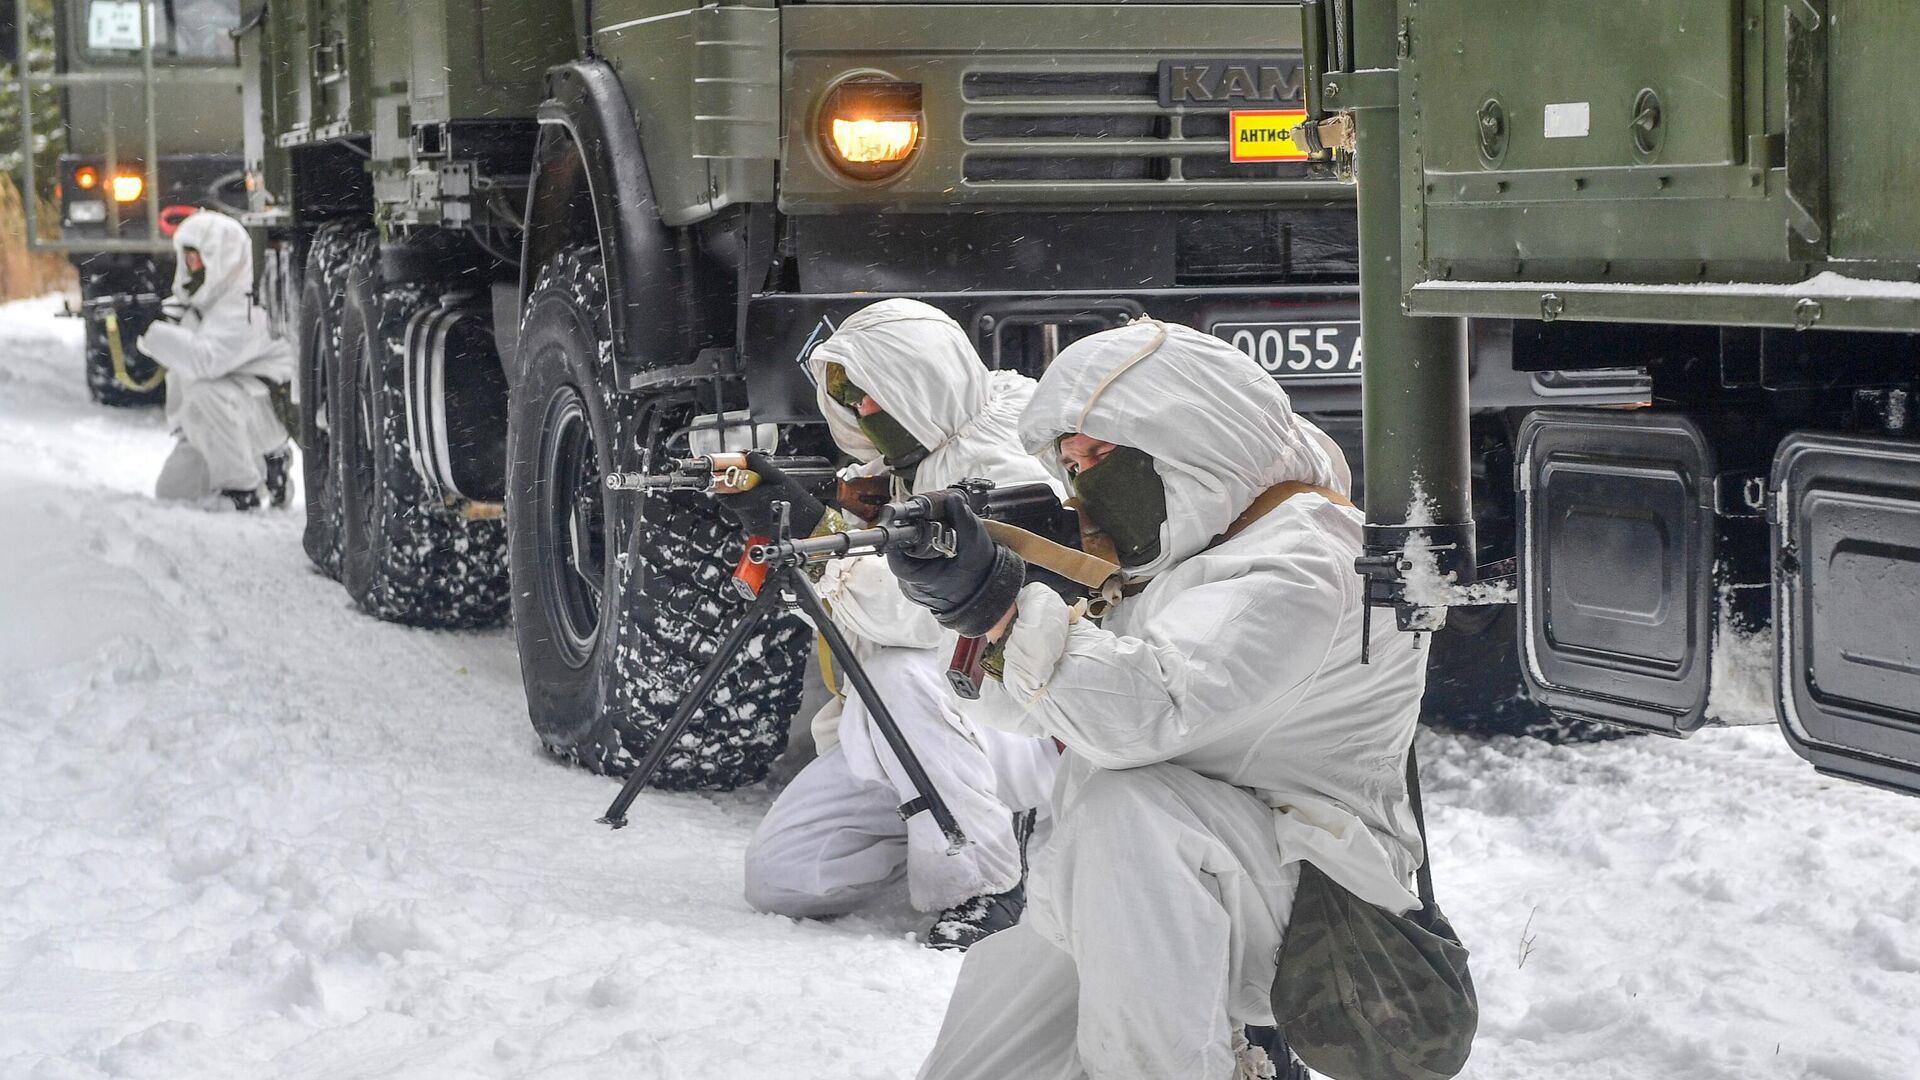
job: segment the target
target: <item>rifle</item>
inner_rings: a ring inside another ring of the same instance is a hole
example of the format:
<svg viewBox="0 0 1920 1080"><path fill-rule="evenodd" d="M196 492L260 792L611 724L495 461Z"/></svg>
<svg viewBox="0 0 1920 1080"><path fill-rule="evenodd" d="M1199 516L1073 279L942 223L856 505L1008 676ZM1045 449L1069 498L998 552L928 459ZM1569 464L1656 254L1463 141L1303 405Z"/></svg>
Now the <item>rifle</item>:
<svg viewBox="0 0 1920 1080"><path fill-rule="evenodd" d="M170 295L147 292L123 292L111 294L106 294L84 299L81 305L83 311L92 312L104 309L117 310L124 307L157 307Z"/></svg>
<svg viewBox="0 0 1920 1080"><path fill-rule="evenodd" d="M969 842L872 684L854 652L802 570L807 566L835 559L899 549L922 558L953 556L955 534L951 527L933 517L933 501L923 495L889 505L884 522L874 527L799 539L791 538L785 504L776 503L775 536L750 541L741 561L759 571L758 588L746 592L754 603L722 642L672 719L655 737L600 821L616 830L627 825L626 813L755 628L778 606L797 606L815 627L866 706L918 794L896 809L904 821L923 811L930 814L947 839L949 855L959 852ZM1076 550L1080 528L1077 513L1063 508L1049 486L1037 483L997 489L990 481L975 479L956 484L975 513L986 519L990 533L1029 559L1030 578L1045 581L1063 591L1097 592L1119 568ZM678 463L673 473L681 490L746 491L759 484L758 476L745 469L744 455L717 455ZM978 697L985 639L962 639L949 666L948 680L963 697ZM619 474L620 490L645 490L676 485L658 478Z"/></svg>
<svg viewBox="0 0 1920 1080"><path fill-rule="evenodd" d="M754 630L779 606L797 606L814 626L859 695L917 793L896 809L904 821L922 812L929 813L947 839L949 855L960 852L969 842L840 630L797 562L775 566L743 556L734 581L753 602L739 623L730 630L668 724L651 740L647 751L599 821L615 829L626 826L628 808L656 771ZM744 454L721 454L683 460L665 475L612 474L606 485L616 490L696 490L724 495L753 489L761 479L747 467ZM787 504L775 502L775 536L749 539L748 551L791 543ZM823 470L825 480L834 475L823 459L775 459L783 471L805 483L818 479L812 470Z"/></svg>
<svg viewBox="0 0 1920 1080"><path fill-rule="evenodd" d="M664 473L614 472L605 476L604 486L611 491L697 491L714 497L746 492L758 486L762 478L747 465L746 452L727 452L679 459ZM789 477L820 495L835 482L837 474L828 460L821 457L778 457L769 459ZM754 599L762 589L767 575L766 566L752 564L743 556L733 571L732 584L746 599ZM767 541L768 537L748 537L747 547Z"/></svg>
<svg viewBox="0 0 1920 1080"><path fill-rule="evenodd" d="M744 492L758 486L761 478L748 467L745 452L729 452L678 459L664 473L613 472L603 481L609 490L633 491L680 490L722 495ZM771 461L789 476L811 489L823 489L834 481L836 474L829 461L822 456L772 457Z"/></svg>
<svg viewBox="0 0 1920 1080"><path fill-rule="evenodd" d="M746 557L757 564L776 566L814 565L837 559L898 550L917 558L952 557L954 533L950 526L933 518L934 500L925 494L888 504L879 525L814 537L749 545ZM1070 536L1076 545L1079 529L1077 516L1063 507L1050 485L1038 482L998 488L991 480L975 478L960 481L949 490L960 492L973 512L988 521L1015 526L1062 543Z"/></svg>
<svg viewBox="0 0 1920 1080"><path fill-rule="evenodd" d="M1051 487L1039 482L1001 488L984 479L967 479L954 486L996 541L1012 548L1028 563L1028 580L1044 582L1070 600L1099 595L1118 571L1119 567L1080 550L1082 532L1078 514L1062 505ZM954 556L954 529L934 517L934 501L924 494L888 505L878 526L821 536L748 546L744 560L772 567L802 567L836 559L898 550L918 559ZM960 638L946 674L950 685L962 698L978 699L984 675L983 662L990 643L984 638Z"/></svg>

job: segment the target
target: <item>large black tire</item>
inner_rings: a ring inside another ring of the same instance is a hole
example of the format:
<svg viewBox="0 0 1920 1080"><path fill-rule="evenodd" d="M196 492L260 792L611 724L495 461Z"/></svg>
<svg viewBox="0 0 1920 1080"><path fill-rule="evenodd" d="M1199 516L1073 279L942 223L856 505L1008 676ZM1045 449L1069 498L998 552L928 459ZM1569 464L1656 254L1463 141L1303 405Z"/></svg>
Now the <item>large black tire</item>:
<svg viewBox="0 0 1920 1080"><path fill-rule="evenodd" d="M633 465L616 451L635 446L631 399L609 395L604 344L609 340L603 271L597 249L567 249L542 266L528 300L518 345L519 369L509 396L509 463L507 497L514 624L532 724L551 752L603 774L624 775L644 753L745 607L728 581L742 541L703 498L685 494L647 499L643 518L636 495L605 490L600 479L611 469ZM727 790L762 779L785 745L788 723L799 702L808 639L803 623L783 615L751 638L652 781L659 788Z"/></svg>
<svg viewBox="0 0 1920 1080"><path fill-rule="evenodd" d="M360 232L352 243L337 357L329 391L331 439L340 465L341 521L341 582L359 608L381 619L424 627L460 628L496 623L507 611L504 527L498 519L470 519L456 504L435 494L413 466L405 412L404 362L405 330L411 314L438 301L437 289L426 283L386 284L380 277L377 250L370 233Z"/></svg>
<svg viewBox="0 0 1920 1080"><path fill-rule="evenodd" d="M299 421L298 439L301 452L302 486L307 512L302 545L315 566L337 580L341 572L342 524L341 479L344 467L331 433L330 394L336 368L350 254L354 248L356 231L342 225L323 226L309 246L299 297L297 321Z"/></svg>
<svg viewBox="0 0 1920 1080"><path fill-rule="evenodd" d="M97 315L90 315L85 321L85 372L90 398L99 405L125 408L158 406L165 403L165 380L142 392L125 386L117 379L103 319ZM158 314L158 309L139 310L123 307L117 312L124 359L129 378L142 385L158 373L158 364L135 349L134 342ZM85 301L112 294L163 290L170 285L155 285L154 280L144 275L115 272L103 275L89 274L82 279L82 295Z"/></svg>

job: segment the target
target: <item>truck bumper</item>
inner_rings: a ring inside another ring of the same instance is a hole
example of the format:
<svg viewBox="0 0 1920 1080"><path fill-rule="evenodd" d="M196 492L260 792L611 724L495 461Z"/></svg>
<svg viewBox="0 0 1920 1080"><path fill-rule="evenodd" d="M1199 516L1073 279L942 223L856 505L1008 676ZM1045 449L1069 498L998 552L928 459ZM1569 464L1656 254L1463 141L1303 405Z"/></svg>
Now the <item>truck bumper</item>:
<svg viewBox="0 0 1920 1080"><path fill-rule="evenodd" d="M910 296L946 311L967 333L988 367L1016 369L1038 377L1054 351L1082 337L1146 315L1212 332L1228 324L1323 324L1353 322L1359 318L1357 287L1337 285L1146 289L1124 292L1066 290L1047 292L986 291L897 293L776 293L755 295L748 303L738 359L756 421L786 423L819 422L814 390L804 362L813 348L854 312L895 296ZM1577 372L1518 372L1513 369L1511 323L1470 323L1471 402L1477 410L1563 405L1628 404L1648 399L1646 376L1636 368ZM1297 410L1311 414L1357 414L1360 408L1360 377L1277 374Z"/></svg>

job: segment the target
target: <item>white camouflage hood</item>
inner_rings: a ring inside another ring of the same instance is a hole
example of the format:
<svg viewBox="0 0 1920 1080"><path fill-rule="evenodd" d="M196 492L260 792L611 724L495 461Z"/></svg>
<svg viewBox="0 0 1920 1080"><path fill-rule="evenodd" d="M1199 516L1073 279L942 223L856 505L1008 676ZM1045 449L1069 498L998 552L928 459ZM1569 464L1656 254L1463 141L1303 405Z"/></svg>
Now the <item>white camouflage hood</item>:
<svg viewBox="0 0 1920 1080"><path fill-rule="evenodd" d="M232 218L214 211L202 210L186 218L173 235L176 262L173 290L174 296L204 313L230 297L248 298L253 288L253 266L250 240L243 226ZM200 290L189 292L190 276L184 256L186 248L198 250L205 268L205 278Z"/></svg>
<svg viewBox="0 0 1920 1080"><path fill-rule="evenodd" d="M914 472L914 491L922 492L945 487L965 478L990 474L1001 484L1051 480L1041 464L1018 451L1018 420L1033 392L1034 381L1014 372L987 370L960 325L935 307L911 299L889 299L866 307L848 318L808 359L816 387L817 402L839 447L866 463L878 459L878 452L860 430L854 412L826 395L825 365L841 363L850 378L930 451Z"/></svg>
<svg viewBox="0 0 1920 1080"><path fill-rule="evenodd" d="M1230 344L1186 326L1146 319L1084 338L1062 351L1039 381L1019 427L1024 446L1064 479L1054 444L1060 436L1075 433L1137 449L1151 455L1165 488L1168 518L1161 531L1161 552L1153 562L1127 570L1128 577L1147 578L1204 550L1266 489L1291 480L1350 493L1350 474L1343 455L1328 436L1292 411L1287 395L1258 364Z"/></svg>

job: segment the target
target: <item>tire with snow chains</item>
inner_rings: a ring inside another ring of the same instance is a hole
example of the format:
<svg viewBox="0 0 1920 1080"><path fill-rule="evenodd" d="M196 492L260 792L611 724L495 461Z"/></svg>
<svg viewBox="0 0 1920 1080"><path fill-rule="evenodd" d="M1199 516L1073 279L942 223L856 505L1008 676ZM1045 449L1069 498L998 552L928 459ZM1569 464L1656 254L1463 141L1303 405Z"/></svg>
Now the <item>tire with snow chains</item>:
<svg viewBox="0 0 1920 1080"><path fill-rule="evenodd" d="M355 233L349 226L331 225L322 228L309 246L300 293L297 324L299 415L298 439L301 452L302 490L307 510L302 546L316 567L336 580L340 576L342 517L341 494L342 461L331 435L330 392L337 360L349 255L355 244Z"/></svg>
<svg viewBox="0 0 1920 1080"><path fill-rule="evenodd" d="M458 505L434 492L413 466L405 410L404 355L406 326L413 313L438 301L438 289L427 283L386 284L380 277L377 250L370 233L356 233L349 255L346 295L329 395L330 438L338 461L341 498L341 582L360 609L385 620L426 627L470 627L495 623L507 612L504 526L498 519L469 518Z"/></svg>
<svg viewBox="0 0 1920 1080"><path fill-rule="evenodd" d="M539 269L525 310L518 348L520 369L510 392L507 502L514 625L532 724L552 752L602 774L624 775L645 752L746 606L728 581L742 541L702 496L683 494L647 498L604 489L602 478L609 469L634 467L618 448L633 448L637 400L610 394L604 276L597 249L568 249ZM752 637L652 780L658 788L724 790L759 781L785 746L788 722L799 701L809 637L799 620L781 615Z"/></svg>

